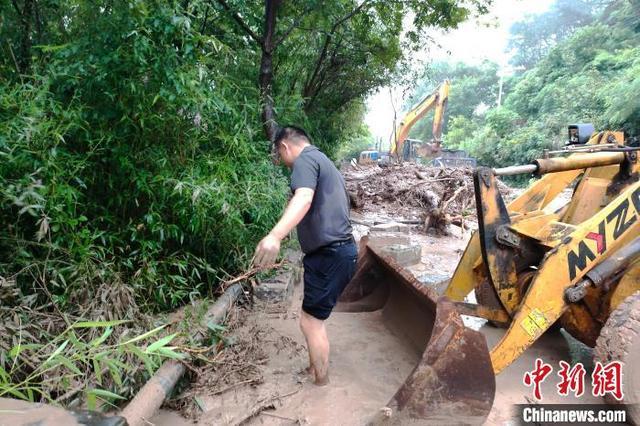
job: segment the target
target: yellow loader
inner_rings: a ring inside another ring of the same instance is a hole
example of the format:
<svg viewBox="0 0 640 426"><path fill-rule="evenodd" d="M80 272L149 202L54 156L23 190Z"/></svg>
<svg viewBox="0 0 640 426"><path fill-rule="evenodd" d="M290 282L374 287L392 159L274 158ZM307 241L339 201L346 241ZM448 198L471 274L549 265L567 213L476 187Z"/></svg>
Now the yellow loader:
<svg viewBox="0 0 640 426"><path fill-rule="evenodd" d="M640 178L639 147L625 145L622 132L583 133L586 125L569 126L571 144L559 151L548 152L532 164L499 169L477 168L474 172L474 185L479 229L472 237L442 297L422 284L393 260L362 241L357 271L341 297L337 309L352 312L382 310L382 318L393 333L403 336L416 353L417 365L383 410L376 414L374 423L389 424L467 423L478 424L484 422L492 406L495 392L495 377L515 360L554 324L558 324L574 337L593 348L596 360L604 364L617 359L623 364L623 400L614 402L630 404L629 413L633 422L640 423L640 364L630 358L640 352ZM511 203L505 203L497 188L496 177L524 173L541 177ZM489 351L483 334L464 326L460 315L477 316L508 328L500 341ZM555 211L548 205L566 188L574 188L571 201ZM475 290L479 304L465 303L465 297Z"/></svg>

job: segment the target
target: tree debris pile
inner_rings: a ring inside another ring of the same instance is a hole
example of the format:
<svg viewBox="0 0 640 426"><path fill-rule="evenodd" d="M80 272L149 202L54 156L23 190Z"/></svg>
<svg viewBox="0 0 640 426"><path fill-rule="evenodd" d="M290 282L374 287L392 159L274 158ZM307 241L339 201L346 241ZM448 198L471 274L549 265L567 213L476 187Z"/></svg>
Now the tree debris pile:
<svg viewBox="0 0 640 426"><path fill-rule="evenodd" d="M429 167L412 163L405 164L345 171L345 180L352 206L358 213L372 213L389 216L397 220L406 220L424 225L424 231L433 228L440 233L447 234L447 225L454 224L464 228L471 222L476 222L473 176L473 170L468 168L443 168ZM508 195L510 191L509 187L500 182L499 189L503 195Z"/></svg>

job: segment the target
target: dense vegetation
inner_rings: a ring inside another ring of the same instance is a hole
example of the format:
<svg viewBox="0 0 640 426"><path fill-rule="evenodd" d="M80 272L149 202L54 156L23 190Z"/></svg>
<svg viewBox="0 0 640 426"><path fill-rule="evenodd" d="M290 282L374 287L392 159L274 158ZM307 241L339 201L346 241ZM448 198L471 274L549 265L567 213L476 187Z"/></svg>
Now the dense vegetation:
<svg viewBox="0 0 640 426"><path fill-rule="evenodd" d="M75 380L121 392L131 392L135 384L122 384L115 373L107 383L85 378L100 374L101 367L86 353L108 344L115 353L109 368L118 371L130 346L108 331L121 323L93 323L71 330L69 321L138 319L149 313L174 309L189 300L211 294L221 278L245 268L258 239L273 225L288 196L284 172L270 164L268 132L263 119L268 105L279 122L292 122L306 127L325 151L333 155L342 141L361 135L364 98L373 90L390 82L428 27L452 28L472 14L485 12L485 1L412 1L353 0L286 2L279 1L31 0L0 2L0 283L0 305L4 327L0 332L0 394L32 399L51 399ZM32 387L41 377L33 368L34 363L59 359L57 375L68 381ZM413 16L412 30L402 39L404 15ZM43 346L22 347L28 341L56 342ZM82 334L83 329L105 328L105 332ZM13 380L28 388L19 394ZM38 318L58 318L43 325ZM76 359L73 369L66 361Z"/></svg>
<svg viewBox="0 0 640 426"><path fill-rule="evenodd" d="M636 2L629 0L617 0L606 2L567 0L559 0L549 13L532 17L512 28L513 63L520 71L504 80L501 106L497 106L499 83L496 65L487 63L477 66L458 64L435 64L432 77L418 86L414 100L430 90L444 78L451 78L452 84L447 116L447 126L444 140L447 147L465 149L483 165L502 166L525 163L540 155L544 148L561 146L567 139L566 129L568 124L579 122L591 122L599 129L624 130L628 136L637 136L640 132L640 104L637 100L640 95L640 13ZM414 136L427 141L430 137L425 129L417 127ZM535 44L538 57L525 59ZM594 15L584 16L586 10ZM521 43L523 37L530 42ZM564 19L573 15L576 19Z"/></svg>

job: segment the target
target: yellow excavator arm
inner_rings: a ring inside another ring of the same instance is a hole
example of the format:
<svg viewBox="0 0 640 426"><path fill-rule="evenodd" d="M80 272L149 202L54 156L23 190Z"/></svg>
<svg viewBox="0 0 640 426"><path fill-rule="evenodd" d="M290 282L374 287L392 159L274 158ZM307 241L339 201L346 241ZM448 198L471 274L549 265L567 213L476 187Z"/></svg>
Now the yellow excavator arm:
<svg viewBox="0 0 640 426"><path fill-rule="evenodd" d="M394 131L394 135L392 135L392 140L390 154L396 156L401 153L403 144L407 138L411 129L415 124L419 120L428 112L435 108L432 128L433 140L438 148L440 146L442 133L442 125L449 93L450 84L449 80L445 80L442 84L409 111L403 118Z"/></svg>

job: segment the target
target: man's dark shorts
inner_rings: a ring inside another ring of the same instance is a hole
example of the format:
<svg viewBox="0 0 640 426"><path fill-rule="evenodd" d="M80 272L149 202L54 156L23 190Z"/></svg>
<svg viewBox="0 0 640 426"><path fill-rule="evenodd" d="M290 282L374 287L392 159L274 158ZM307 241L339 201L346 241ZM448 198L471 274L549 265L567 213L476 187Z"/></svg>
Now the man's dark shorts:
<svg viewBox="0 0 640 426"><path fill-rule="evenodd" d="M319 249L304 256L303 262L304 268L304 295L302 307L303 311L316 318L322 320L327 319L337 302L338 298L354 274L357 260L357 248L354 241L344 243L336 243Z"/></svg>

